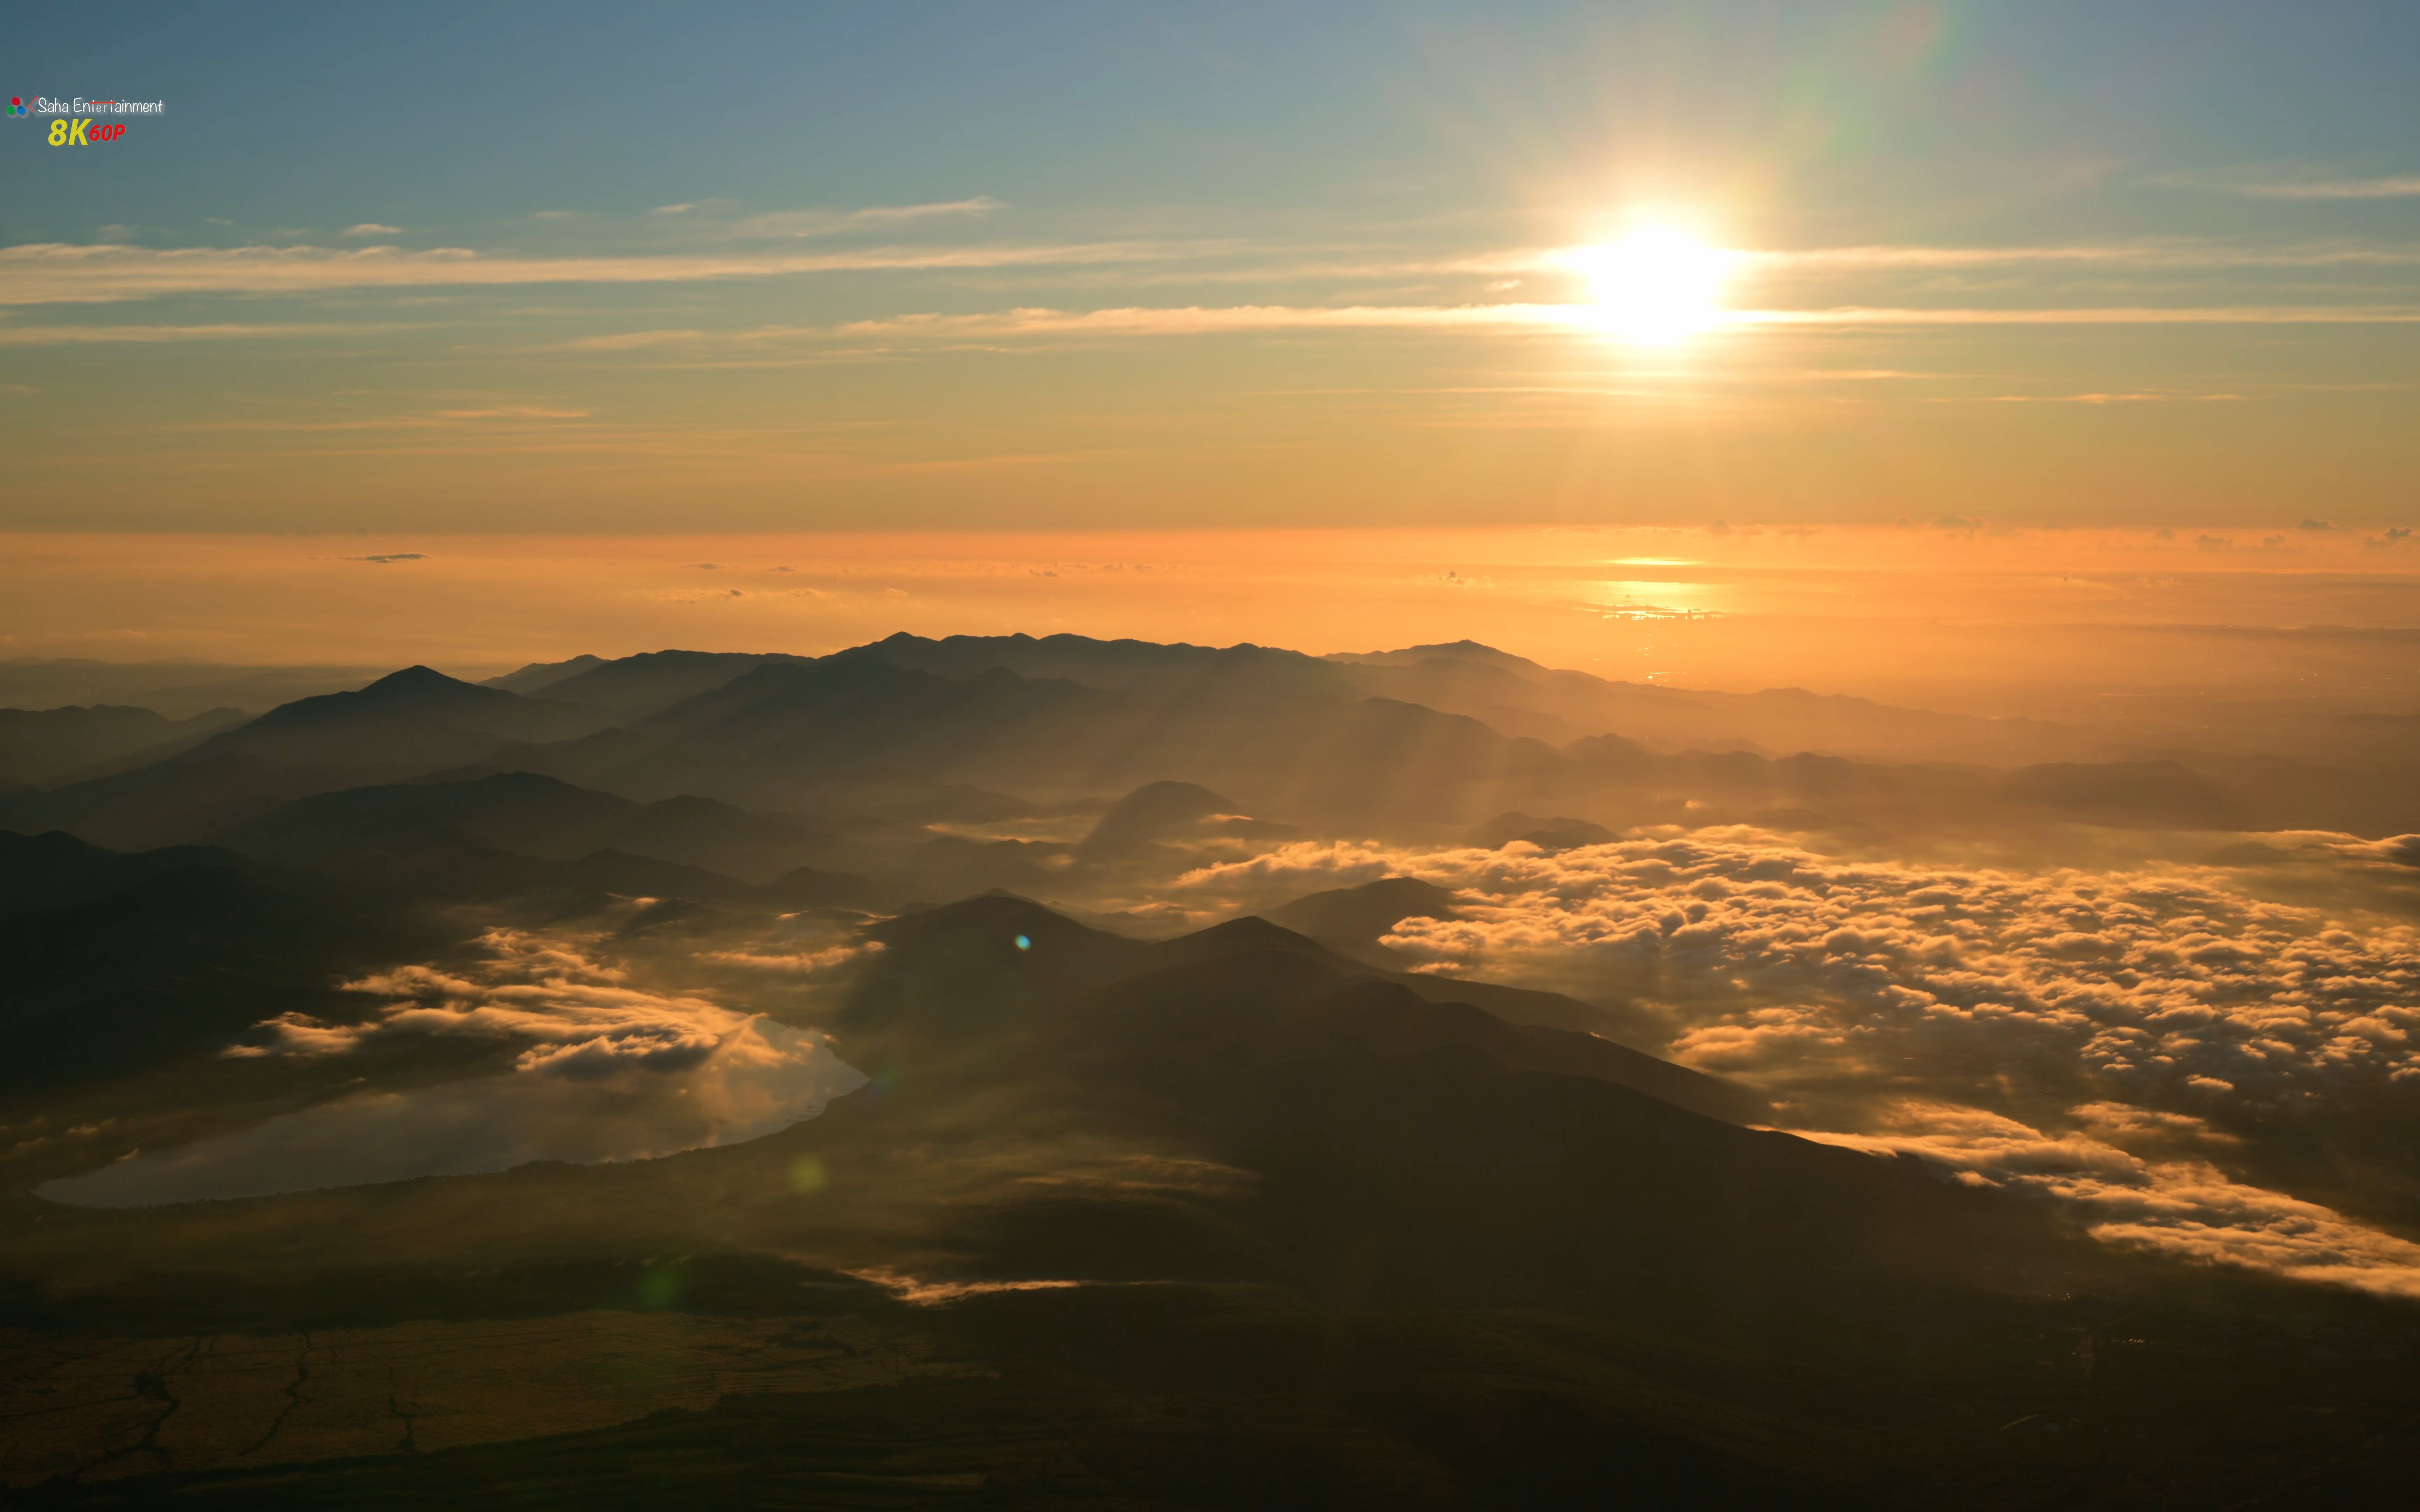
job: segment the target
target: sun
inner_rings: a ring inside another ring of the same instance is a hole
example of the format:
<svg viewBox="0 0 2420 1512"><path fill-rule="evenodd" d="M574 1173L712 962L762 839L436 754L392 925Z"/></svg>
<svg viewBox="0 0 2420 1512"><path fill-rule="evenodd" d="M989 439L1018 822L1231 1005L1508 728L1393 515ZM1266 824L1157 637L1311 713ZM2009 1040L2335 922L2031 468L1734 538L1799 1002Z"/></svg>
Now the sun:
<svg viewBox="0 0 2420 1512"><path fill-rule="evenodd" d="M1601 328L1628 341L1667 346L1713 327L1723 317L1718 295L1730 270L1730 255L1681 231L1666 227L1645 227L1608 244L1577 249L1569 260L1586 277Z"/></svg>

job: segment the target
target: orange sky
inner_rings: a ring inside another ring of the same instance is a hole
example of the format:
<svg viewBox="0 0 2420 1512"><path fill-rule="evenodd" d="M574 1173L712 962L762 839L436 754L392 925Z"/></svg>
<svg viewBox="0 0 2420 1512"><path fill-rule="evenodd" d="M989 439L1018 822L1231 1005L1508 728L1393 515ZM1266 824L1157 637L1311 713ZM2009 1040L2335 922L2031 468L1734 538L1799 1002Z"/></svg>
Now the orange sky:
<svg viewBox="0 0 2420 1512"><path fill-rule="evenodd" d="M2177 628L2336 626L2366 633L2420 628L2420 542L2342 528L2275 532L2001 531L1952 522L1869 529L1740 526L1700 529L646 536L276 535L20 535L0 563L0 656L438 666L481 673L535 660L678 647L821 653L894 633L1075 633L1225 644L1246 640L1323 653L1472 637L1557 666L1706 687L1797 686L1947 703L1990 702L1989 689L2069 682L2078 691L2211 679L2213 655L2236 663L2224 674L2259 684L2386 678L2415 658L2362 640L2331 660L2304 642L2271 652L2176 642Z"/></svg>

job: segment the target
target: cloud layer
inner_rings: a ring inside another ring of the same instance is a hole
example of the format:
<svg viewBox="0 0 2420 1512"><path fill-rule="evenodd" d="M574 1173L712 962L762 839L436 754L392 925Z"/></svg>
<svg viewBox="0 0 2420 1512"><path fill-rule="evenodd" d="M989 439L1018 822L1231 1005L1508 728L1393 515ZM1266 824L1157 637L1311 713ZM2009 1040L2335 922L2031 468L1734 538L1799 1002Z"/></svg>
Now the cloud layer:
<svg viewBox="0 0 2420 1512"><path fill-rule="evenodd" d="M120 244L34 243L0 248L0 305L130 301L176 294L231 293L296 294L352 288L703 282L840 271L1080 266L1171 256L1171 249L1131 241L1074 244L892 247L814 254L677 254L623 256L535 256L450 248L407 251L388 245L342 250L304 245L157 250Z"/></svg>
<svg viewBox="0 0 2420 1512"><path fill-rule="evenodd" d="M413 964L348 985L387 1000L365 1023L334 1026L290 1014L267 1024L267 1042L230 1053L252 1056L343 1056L374 1041L414 1036L473 1037L522 1046L504 1072L402 1092L369 1090L179 1149L136 1153L93 1173L46 1183L39 1194L58 1202L112 1207L243 1196L431 1176L500 1170L541 1159L583 1164L645 1159L760 1137L819 1113L830 1099L861 1087L866 1077L837 1058L826 1038L722 1006L704 995L651 992L628 985L624 971L593 961L575 945L504 931L488 936L490 959L467 974Z"/></svg>
<svg viewBox="0 0 2420 1512"><path fill-rule="evenodd" d="M1549 853L1532 846L1413 853L1353 842L1300 844L1190 875L1184 887L1197 893L1346 884L1400 872L1468 892L1477 899L1461 920L1406 919L1387 942L1437 970L1543 978L1654 1003L1672 1019L1679 1054L1712 1070L1805 1076L1813 1061L1842 1072L1879 1073L1903 1061L1965 1069L1982 1051L1995 1067L2023 1063L2047 1087L2157 1101L2221 1095L2280 1106L2361 1086L2420 1082L2420 930L2377 918L2350 925L2319 910L2265 902L2237 890L2221 869L2166 866L2134 872L2023 872L1843 861L1735 831L1703 831Z"/></svg>
<svg viewBox="0 0 2420 1512"><path fill-rule="evenodd" d="M2226 1138L2177 1124L2175 1117L2112 1103L2089 1104L2069 1111L2094 1133L2056 1135L1978 1109L1912 1102L1892 1109L1885 1133L1867 1136L1799 1130L1806 1137L1876 1152L1915 1155L1948 1167L1969 1183L2034 1192L2080 1209L2092 1236L2108 1242L2203 1262L2242 1266L2301 1280L2348 1286L2380 1294L2420 1299L2420 1246L2350 1221L2325 1207L2231 1180L2205 1159L2145 1160L2098 1135Z"/></svg>
<svg viewBox="0 0 2420 1512"><path fill-rule="evenodd" d="M2273 903L2246 893L2220 868L2163 865L2130 871L2030 872L1838 860L1740 829L1657 835L1554 853L1518 842L1502 850L1408 851L1357 842L1299 843L1187 875L1182 893L1249 905L1302 891L1408 874L1458 891L1461 918L1405 918L1384 941L1428 970L1516 981L1633 1004L1665 1025L1674 1057L1755 1085L1776 1097L1783 1121L1842 1142L1919 1149L1984 1180L2013 1180L2082 1206L2102 1238L2420 1295L2420 1251L2307 1203L2231 1180L2213 1168L2258 1154L2238 1134L2279 1124L2407 1115L2420 1096L2420 930L2397 918ZM2338 845L2334 865L2399 870L2405 841Z"/></svg>

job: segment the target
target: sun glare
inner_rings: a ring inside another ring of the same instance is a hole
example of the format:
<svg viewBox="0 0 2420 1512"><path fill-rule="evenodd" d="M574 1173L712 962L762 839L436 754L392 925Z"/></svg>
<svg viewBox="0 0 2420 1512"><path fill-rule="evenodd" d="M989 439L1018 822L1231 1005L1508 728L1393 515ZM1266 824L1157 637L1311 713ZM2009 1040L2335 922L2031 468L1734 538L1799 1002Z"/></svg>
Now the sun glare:
<svg viewBox="0 0 2420 1512"><path fill-rule="evenodd" d="M1632 232L1616 242L1578 250L1570 260L1585 275L1604 330L1626 340L1647 344L1671 344L1717 324L1722 313L1718 299L1730 262L1727 254L1678 230L1650 226Z"/></svg>

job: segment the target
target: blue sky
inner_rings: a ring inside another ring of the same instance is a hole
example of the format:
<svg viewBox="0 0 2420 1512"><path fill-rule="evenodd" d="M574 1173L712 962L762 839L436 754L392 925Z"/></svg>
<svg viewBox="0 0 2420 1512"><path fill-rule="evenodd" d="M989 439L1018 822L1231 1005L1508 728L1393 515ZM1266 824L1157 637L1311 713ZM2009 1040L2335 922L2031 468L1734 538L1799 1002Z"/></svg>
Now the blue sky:
<svg viewBox="0 0 2420 1512"><path fill-rule="evenodd" d="M2140 177L2257 172L2353 177L2408 175L2420 111L2408 81L2420 14L2406 5L2024 5L1380 6L268 6L30 8L9 24L10 90L172 98L174 130L102 175L11 140L11 239L75 239L115 224L206 239L213 216L246 231L384 217L459 226L562 207L610 216L708 197L768 205L943 200L987 193L1043 213L1093 216L1171 207L1269 214L1520 212L1542 184L1650 158L1656 172L1813 170L1776 208L1795 228L1842 235L1875 224L2057 235L2122 209L2132 229L2266 227L2266 220L2136 193ZM2038 178L2080 159L2121 166L2079 196L2043 193ZM2409 229L2404 206L2334 204L2328 225ZM1931 48L1893 41L1935 32Z"/></svg>

